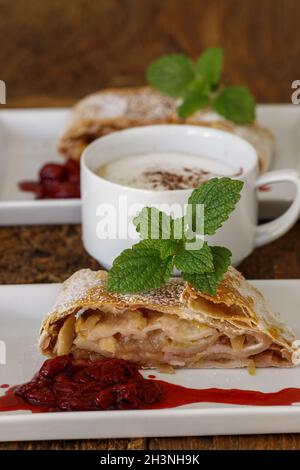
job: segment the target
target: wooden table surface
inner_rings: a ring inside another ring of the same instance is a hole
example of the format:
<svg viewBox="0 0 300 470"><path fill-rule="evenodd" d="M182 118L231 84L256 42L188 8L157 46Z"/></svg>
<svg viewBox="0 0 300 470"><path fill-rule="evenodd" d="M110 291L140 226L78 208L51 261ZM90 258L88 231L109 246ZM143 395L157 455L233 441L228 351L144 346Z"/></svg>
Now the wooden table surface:
<svg viewBox="0 0 300 470"><path fill-rule="evenodd" d="M15 0L11 2L0 0L0 16L6 20L0 23L1 43L0 47L1 79L7 83L7 107L61 106L70 104L85 94L106 86L140 85L144 83L144 71L149 62L161 54L181 51L196 57L203 48L218 44L223 45L225 52L224 79L229 82L248 85L259 102L290 102L292 80L300 79L299 67L300 45L298 38L300 11L298 0L166 0L99 0L95 3L88 0ZM86 254L82 246L79 226L54 226L50 227L22 227L0 228L0 284L62 281L79 268L88 267L96 269L98 264ZM30 442L0 443L0 449L186 449L300 449L300 434L281 434L283 435L197 437L177 438ZM239 268L250 279L283 278L300 278L300 222L288 234L270 245L256 250Z"/></svg>
<svg viewBox="0 0 300 470"><path fill-rule="evenodd" d="M44 105L51 98L66 104L102 87L115 86L140 85L144 83L146 66L157 57L173 52L183 52L195 58L207 46L220 45L224 48L225 58L223 80L229 83L249 86L258 102L291 102L291 82L300 78L299 61L300 52L299 31L300 15L299 0L105 0L13 0L0 0L0 18L5 18L0 24L0 78L6 82L9 106Z"/></svg>

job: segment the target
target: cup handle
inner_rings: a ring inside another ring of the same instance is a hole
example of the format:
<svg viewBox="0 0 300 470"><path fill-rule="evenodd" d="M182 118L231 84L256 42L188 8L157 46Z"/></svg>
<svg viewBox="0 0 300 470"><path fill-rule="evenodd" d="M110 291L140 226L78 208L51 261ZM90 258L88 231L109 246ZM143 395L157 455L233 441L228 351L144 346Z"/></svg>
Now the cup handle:
<svg viewBox="0 0 300 470"><path fill-rule="evenodd" d="M279 182L290 182L294 184L296 188L296 194L294 200L289 208L280 216L274 220L258 226L256 230L255 246L259 247L271 242L284 234L292 227L299 217L300 211L300 181L298 173L296 170L277 170L265 173L258 178L256 182L256 188L266 184L271 184Z"/></svg>

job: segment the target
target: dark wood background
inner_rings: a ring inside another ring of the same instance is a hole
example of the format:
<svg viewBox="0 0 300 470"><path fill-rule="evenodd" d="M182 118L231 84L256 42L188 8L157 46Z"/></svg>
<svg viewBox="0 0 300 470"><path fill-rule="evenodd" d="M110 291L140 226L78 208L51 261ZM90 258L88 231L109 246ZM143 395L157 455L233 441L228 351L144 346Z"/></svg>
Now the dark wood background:
<svg viewBox="0 0 300 470"><path fill-rule="evenodd" d="M229 82L248 85L259 102L290 102L291 82L300 78L300 42L299 38L300 10L299 0L12 0L0 0L0 78L7 83L8 106L56 104L68 104L94 90L109 86L139 85L144 83L144 71L151 61L162 54L181 51L195 57L207 46L222 45L225 51L225 62L224 79Z"/></svg>
<svg viewBox="0 0 300 470"><path fill-rule="evenodd" d="M225 63L224 78L229 82L248 85L259 102L290 102L291 82L300 78L300 0L0 0L0 78L7 83L7 107L61 106L70 104L86 94L103 87L144 84L144 71L150 61L164 53L182 51L194 57L205 48L212 45L222 45L225 50ZM81 243L81 231L79 226L55 226L51 227L16 227L0 228L0 283L58 282L64 280L74 271L83 267L97 268L98 264L86 254ZM1 443L0 449L198 449L300 449L300 435L294 434L261 436L224 436L179 438L28 442ZM268 246L258 249L241 264L240 269L248 278L300 278L300 222L288 234Z"/></svg>

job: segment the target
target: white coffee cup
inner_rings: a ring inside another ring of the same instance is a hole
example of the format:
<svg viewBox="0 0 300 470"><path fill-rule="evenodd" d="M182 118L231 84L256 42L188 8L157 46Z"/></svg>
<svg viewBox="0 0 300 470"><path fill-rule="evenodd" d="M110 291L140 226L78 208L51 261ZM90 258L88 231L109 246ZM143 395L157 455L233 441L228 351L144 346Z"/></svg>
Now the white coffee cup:
<svg viewBox="0 0 300 470"><path fill-rule="evenodd" d="M157 125L153 126L139 127L116 132L96 140L85 149L81 161L82 220L84 245L89 254L99 261L104 268L109 269L120 252L136 243L138 239L132 220L140 208L147 206L164 206L176 203L185 206L192 189L168 190L159 190L139 189L125 186L106 180L95 173L101 166L118 159L130 156L155 152L175 152L211 158L243 170L241 175L236 177L244 182L241 198L232 214L214 236L208 237L209 243L228 247L232 252L232 264L237 265L257 247L267 244L284 234L298 220L300 209L300 182L297 171L291 170L280 170L258 175L258 158L255 149L246 141L230 133L210 128L184 125ZM258 212L257 187L278 182L292 182L296 188L295 199L285 213L276 219L258 226ZM113 224L118 223L118 231L115 226L108 228L108 235L103 233L105 211L110 209L116 214ZM127 214L127 208L131 208L131 213Z"/></svg>

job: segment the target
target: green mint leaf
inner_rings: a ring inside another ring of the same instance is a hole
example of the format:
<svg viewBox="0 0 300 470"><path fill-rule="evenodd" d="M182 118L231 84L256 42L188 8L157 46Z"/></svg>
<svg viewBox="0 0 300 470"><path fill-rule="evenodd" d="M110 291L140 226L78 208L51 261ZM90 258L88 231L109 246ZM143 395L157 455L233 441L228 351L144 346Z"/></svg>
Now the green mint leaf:
<svg viewBox="0 0 300 470"><path fill-rule="evenodd" d="M237 124L245 124L252 123L255 118L255 102L254 98L246 87L227 87L222 90L216 97L213 103L213 108L221 115Z"/></svg>
<svg viewBox="0 0 300 470"><path fill-rule="evenodd" d="M182 103L177 110L179 117L185 118L193 114L204 107L208 105L209 101L209 88L205 82L196 81L191 84L188 91L185 95L184 99Z"/></svg>
<svg viewBox="0 0 300 470"><path fill-rule="evenodd" d="M181 247L182 243L180 241L170 240L162 240L164 239L158 240L144 239L139 242L131 247L136 250L139 249L151 249L156 250L159 252L161 259L165 259L176 254Z"/></svg>
<svg viewBox="0 0 300 470"><path fill-rule="evenodd" d="M223 178L212 178L193 191L188 201L192 212L192 228L195 232L197 228L196 221L196 210L197 204L204 204L204 235L213 235L222 225L228 218L230 214L234 209L240 198L240 194L243 186L243 182L239 180L236 180L225 177Z"/></svg>
<svg viewBox="0 0 300 470"><path fill-rule="evenodd" d="M158 251L154 249L125 249L115 260L108 274L108 291L114 292L127 293L145 292L158 287L170 279L173 269L173 256L162 260Z"/></svg>
<svg viewBox="0 0 300 470"><path fill-rule="evenodd" d="M168 239L173 238L173 221L172 217L154 207L144 207L141 211L133 220L135 226L140 235L144 239L151 239L155 240L162 239Z"/></svg>
<svg viewBox="0 0 300 470"><path fill-rule="evenodd" d="M183 97L188 86L195 78L195 73L193 63L185 54L172 54L170 55L163 56L152 63L148 68L146 74L148 82L152 87L168 95L175 97Z"/></svg>
<svg viewBox="0 0 300 470"><path fill-rule="evenodd" d="M201 54L196 62L195 69L196 67L196 73L200 75L200 77L208 83L214 85L219 84L223 63L223 52L222 48L218 47L207 48L207 50Z"/></svg>
<svg viewBox="0 0 300 470"><path fill-rule="evenodd" d="M213 272L202 274L183 272L182 275L183 279L185 280L198 290L204 293L211 295L215 295L218 287L224 275L230 266L231 254L230 250L224 247L212 246L210 248L213 256L213 260L214 266L215 271Z"/></svg>
<svg viewBox="0 0 300 470"><path fill-rule="evenodd" d="M173 239L179 242L180 241L184 241L185 239L185 235L187 227L187 223L186 218L185 216L173 219L172 220L171 224L172 230L171 229L172 239Z"/></svg>
<svg viewBox="0 0 300 470"><path fill-rule="evenodd" d="M176 268L187 273L194 273L203 274L207 272L213 272L214 268L213 255L210 248L206 242L205 242L200 250L191 250L183 249L178 252L175 257L174 261Z"/></svg>

